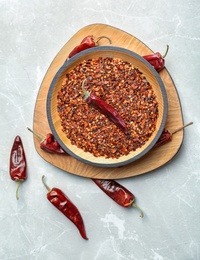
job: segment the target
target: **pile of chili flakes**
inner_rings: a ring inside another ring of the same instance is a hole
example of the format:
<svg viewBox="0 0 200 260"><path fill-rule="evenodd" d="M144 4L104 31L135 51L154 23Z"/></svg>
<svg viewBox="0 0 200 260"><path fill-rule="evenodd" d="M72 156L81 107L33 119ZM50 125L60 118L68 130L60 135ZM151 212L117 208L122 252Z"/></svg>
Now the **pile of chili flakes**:
<svg viewBox="0 0 200 260"><path fill-rule="evenodd" d="M131 64L118 58L99 58L95 59L85 60L79 64L67 74L65 79L57 96L57 110L59 114L62 128L68 139L70 139L72 144L80 148L86 152L92 153L95 157L116 158L126 155L144 145L148 140L156 128L156 124L158 116L158 103L152 87L140 71ZM81 86L84 79L87 79L86 89L92 92L114 108L121 116L125 120L128 130L128 134L126 134L95 107L87 104L83 98L83 94Z"/></svg>

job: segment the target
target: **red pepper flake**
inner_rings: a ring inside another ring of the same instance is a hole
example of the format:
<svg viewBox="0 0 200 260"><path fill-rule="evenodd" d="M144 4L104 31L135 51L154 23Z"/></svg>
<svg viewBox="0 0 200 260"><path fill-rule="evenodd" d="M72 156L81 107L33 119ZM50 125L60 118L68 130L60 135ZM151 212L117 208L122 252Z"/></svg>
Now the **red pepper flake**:
<svg viewBox="0 0 200 260"><path fill-rule="evenodd" d="M60 119L62 130L70 141L72 145L75 145L84 151L92 153L95 157L116 158L126 155L144 145L149 139L156 128L157 119L159 115L157 98L151 85L138 69L128 62L118 58L105 58L101 57L88 60L84 60L67 74L57 95L57 109ZM120 116L126 124L121 127L119 127L110 120L108 116L103 114L99 109L99 107L93 106L85 102L81 85L86 78L87 84L84 88L98 99L103 101L111 106Z"/></svg>
<svg viewBox="0 0 200 260"><path fill-rule="evenodd" d="M20 186L22 182L24 182L27 178L27 166L25 153L22 142L20 136L16 136L16 137L13 144L10 155L10 176L12 180L17 182L18 184L16 192L16 196L17 200L19 199L18 192Z"/></svg>

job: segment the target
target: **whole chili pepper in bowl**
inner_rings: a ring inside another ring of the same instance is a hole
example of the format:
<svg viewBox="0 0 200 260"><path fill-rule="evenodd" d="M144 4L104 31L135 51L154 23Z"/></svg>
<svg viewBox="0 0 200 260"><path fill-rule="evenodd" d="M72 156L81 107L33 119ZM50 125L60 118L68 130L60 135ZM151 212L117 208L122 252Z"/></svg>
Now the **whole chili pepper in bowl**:
<svg viewBox="0 0 200 260"><path fill-rule="evenodd" d="M104 101L100 98L95 95L94 93L87 91L86 90L84 86L86 81L86 78L82 83L82 89L84 96L84 98L88 104L92 104L96 106L100 111L102 113L105 115L113 122L123 130L126 135L128 132L128 130L125 122L123 119L113 107Z"/></svg>
<svg viewBox="0 0 200 260"><path fill-rule="evenodd" d="M157 72L161 71L164 68L165 64L165 58L168 52L169 48L168 44L167 47L166 51L164 55L162 55L158 52L157 52L153 54L143 56L143 58L149 62L154 68Z"/></svg>
<svg viewBox="0 0 200 260"><path fill-rule="evenodd" d="M27 178L27 166L25 153L21 138L19 137L21 136L16 136L11 150L10 157L10 165L9 170L10 176L12 180L17 182L18 183L16 192L16 196L17 200L19 199L18 192L20 186L22 182L24 182Z"/></svg>
<svg viewBox="0 0 200 260"><path fill-rule="evenodd" d="M121 206L126 208L133 207L138 209L140 213L140 217L143 217L143 213L141 209L135 204L135 196L126 188L117 182L113 180L108 180L92 179L93 182L107 195L118 204Z"/></svg>
<svg viewBox="0 0 200 260"><path fill-rule="evenodd" d="M48 191L47 196L47 198L51 203L53 205L62 213L76 226L79 231L81 236L86 240L88 240L85 229L83 220L81 215L78 209L77 208L67 196L59 189L54 187L55 188L50 189L46 184L44 181L45 176L43 174L42 179L42 181L44 185Z"/></svg>
<svg viewBox="0 0 200 260"><path fill-rule="evenodd" d="M62 148L55 138L53 134L51 133L46 134L46 136L44 137L40 136L40 135L29 128L26 128L35 135L41 140L40 144L40 148L48 152L52 153L63 154L67 154Z"/></svg>
<svg viewBox="0 0 200 260"><path fill-rule="evenodd" d="M84 50L98 46L99 41L104 38L108 40L110 44L112 43L111 39L106 36L101 36L95 39L93 35L89 35L87 36L81 41L79 45L78 45L72 50L68 56L68 58L70 58L77 54L78 53Z"/></svg>
<svg viewBox="0 0 200 260"><path fill-rule="evenodd" d="M157 147L165 144L171 141L172 141L172 136L179 131L192 124L194 123L192 122L191 122L187 124L178 128L174 131L171 133L166 129L164 129L160 137L156 143L154 147Z"/></svg>

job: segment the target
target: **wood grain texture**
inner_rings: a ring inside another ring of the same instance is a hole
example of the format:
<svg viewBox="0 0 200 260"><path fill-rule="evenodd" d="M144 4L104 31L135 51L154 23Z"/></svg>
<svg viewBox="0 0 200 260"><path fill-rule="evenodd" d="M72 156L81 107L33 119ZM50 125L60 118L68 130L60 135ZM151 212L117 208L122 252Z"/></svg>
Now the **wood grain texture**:
<svg viewBox="0 0 200 260"><path fill-rule="evenodd" d="M163 146L151 149L147 154L138 160L122 167L114 168L108 168L96 167L83 163L68 155L64 155L50 154L40 149L39 141L36 136L34 139L35 149L42 158L51 164L65 171L76 175L90 178L113 179L117 179L130 177L149 172L161 166L166 163L174 157L178 151L183 141L183 130L173 135L173 140L169 143ZM46 109L46 100L49 87L53 78L66 59L69 53L85 36L90 35L98 36L105 35L112 39L113 46L123 47L133 51L141 55L152 53L152 51L143 43L135 37L123 31L108 25L100 24L92 24L81 29L66 43L53 60L44 78L37 96L35 107L33 126L34 131L44 135L48 132L50 132L50 128L48 124ZM164 85L167 93L168 105L168 115L166 124L166 128L171 131L174 130L183 124L182 112L179 98L172 79L166 69L164 69L159 73ZM100 45L109 45L106 39L100 41Z"/></svg>

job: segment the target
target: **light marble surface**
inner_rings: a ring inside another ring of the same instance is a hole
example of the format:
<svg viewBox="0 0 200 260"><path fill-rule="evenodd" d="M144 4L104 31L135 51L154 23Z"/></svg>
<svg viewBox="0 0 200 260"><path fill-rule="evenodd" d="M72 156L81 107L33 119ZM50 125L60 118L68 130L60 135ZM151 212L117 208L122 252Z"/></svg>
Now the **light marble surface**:
<svg viewBox="0 0 200 260"><path fill-rule="evenodd" d="M1 203L0 212L0 260L54 260L130 260L200 260L200 254L200 111L199 100L200 90L199 81L200 49L200 0L171 0L167 1L143 0L99 0L95 1L87 0L59 0L55 1L0 0L0 117L1 139L0 164L1 170L0 199ZM35 101L43 78L51 62L57 53L73 34L86 25L95 23L103 23L117 27L134 35L147 44L152 50L163 52L167 43L171 47L166 60L166 66L172 77L179 93L185 123L193 120L194 125L185 129L184 142L179 152L169 163L158 169L144 175L119 181L136 195L138 204L144 211L145 217L141 220L138 213L135 209L128 210L121 208L99 190L90 180L75 176L62 171L45 162L35 151L32 137L25 127L32 127ZM49 186L55 186L64 190L80 210L83 216L89 240L85 241L79 235L75 227L46 200L46 191L41 182L41 177L45 173ZM15 195L16 183L10 180L8 171L9 165L9 154L14 138L18 134L22 137L28 161L28 179L22 186L20 190L20 200L16 202Z"/></svg>

